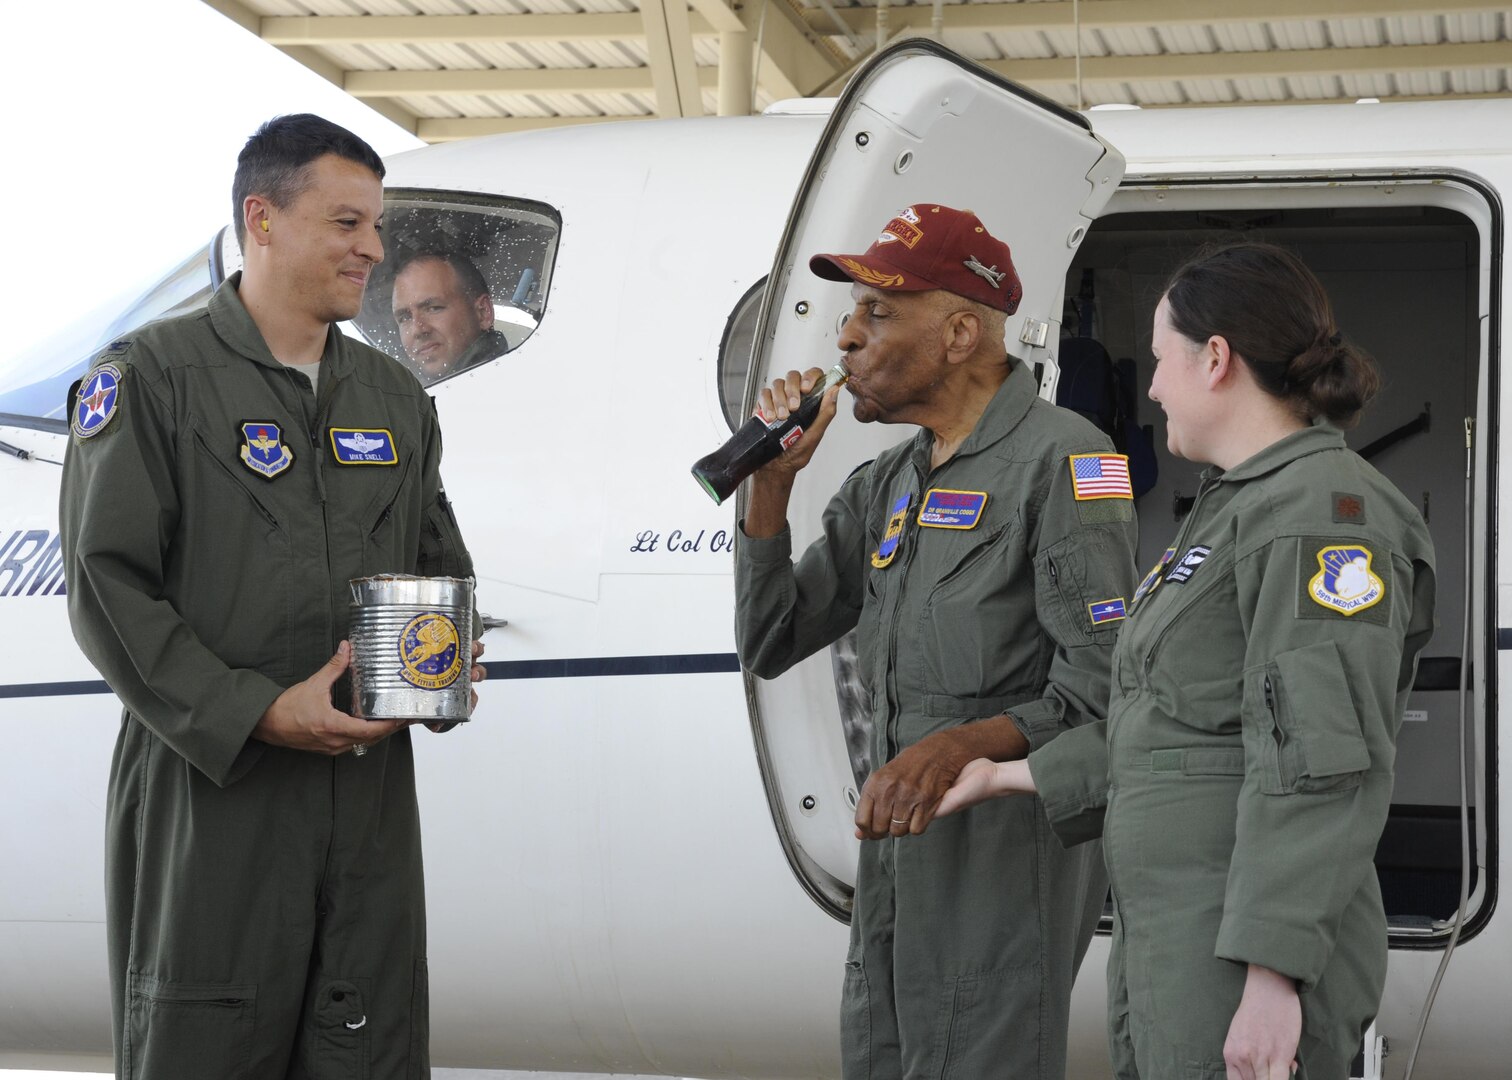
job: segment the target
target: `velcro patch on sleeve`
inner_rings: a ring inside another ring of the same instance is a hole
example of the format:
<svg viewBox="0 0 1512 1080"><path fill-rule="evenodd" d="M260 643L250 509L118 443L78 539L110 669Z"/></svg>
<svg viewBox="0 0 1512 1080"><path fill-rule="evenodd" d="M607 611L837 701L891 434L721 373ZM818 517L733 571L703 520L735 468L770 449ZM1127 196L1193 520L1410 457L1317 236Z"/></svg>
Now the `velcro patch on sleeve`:
<svg viewBox="0 0 1512 1080"><path fill-rule="evenodd" d="M1118 597L1095 602L1087 605L1091 624L1097 626L1118 622L1126 619L1126 609L1124 597Z"/></svg>
<svg viewBox="0 0 1512 1080"><path fill-rule="evenodd" d="M1068 459L1072 478L1074 496L1077 501L1107 499L1123 499L1132 500L1133 496L1127 456L1113 453L1097 453L1093 454L1071 454Z"/></svg>
<svg viewBox="0 0 1512 1080"><path fill-rule="evenodd" d="M1337 618L1388 625L1390 621L1390 606L1386 603L1388 586L1375 567L1378 557L1389 567L1390 554L1362 541L1333 537L1312 537L1299 539L1297 574L1297 618Z"/></svg>

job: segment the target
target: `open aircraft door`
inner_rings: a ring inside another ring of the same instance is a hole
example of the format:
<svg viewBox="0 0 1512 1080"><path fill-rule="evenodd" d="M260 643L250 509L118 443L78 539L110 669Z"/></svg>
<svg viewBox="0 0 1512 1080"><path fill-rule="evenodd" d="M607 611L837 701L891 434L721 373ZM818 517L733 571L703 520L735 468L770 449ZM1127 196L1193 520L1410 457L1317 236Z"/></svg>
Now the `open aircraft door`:
<svg viewBox="0 0 1512 1080"><path fill-rule="evenodd" d="M836 362L839 329L852 307L848 284L823 281L809 272L808 257L817 252L864 252L888 219L910 204L928 202L974 210L993 233L1008 243L1023 284L1022 304L1006 325L1008 352L1046 372L1042 392L1053 392L1063 282L1069 265L1092 220L1119 186L1125 164L1121 155L1094 134L1084 117L985 71L932 41L912 40L884 51L859 70L838 102L801 183L776 259L758 321L744 405L749 415L761 387L791 369L828 368ZM869 711L864 688L853 679L853 633L770 682L746 675L748 708L773 817L798 880L820 904L841 920L849 917L856 859L852 816L862 776ZM820 519L830 498L854 467L912 434L914 429L854 422L842 392L839 417L796 486L789 512L795 555L820 534ZM737 515L743 519L745 494L742 488Z"/></svg>

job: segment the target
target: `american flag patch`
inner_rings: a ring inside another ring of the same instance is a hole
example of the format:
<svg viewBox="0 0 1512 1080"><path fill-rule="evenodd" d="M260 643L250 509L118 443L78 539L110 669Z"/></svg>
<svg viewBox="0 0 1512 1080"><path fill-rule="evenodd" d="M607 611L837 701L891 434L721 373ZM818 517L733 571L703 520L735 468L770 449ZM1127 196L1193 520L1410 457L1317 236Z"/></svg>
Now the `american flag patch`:
<svg viewBox="0 0 1512 1080"><path fill-rule="evenodd" d="M1108 498L1133 498L1127 456L1117 454L1074 454L1069 457L1075 499L1079 501Z"/></svg>

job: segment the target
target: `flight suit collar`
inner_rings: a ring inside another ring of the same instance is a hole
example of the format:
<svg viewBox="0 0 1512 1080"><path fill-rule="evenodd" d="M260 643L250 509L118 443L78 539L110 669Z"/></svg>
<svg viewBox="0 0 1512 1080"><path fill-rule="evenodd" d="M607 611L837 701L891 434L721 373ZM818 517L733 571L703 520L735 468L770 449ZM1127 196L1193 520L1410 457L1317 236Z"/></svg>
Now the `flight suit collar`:
<svg viewBox="0 0 1512 1080"><path fill-rule="evenodd" d="M952 461L979 452L995 444L1009 434L1026 415L1037 395L1037 386L1031 369L1023 361L1015 360L1008 376L989 402L981 417L952 457ZM933 432L922 428L916 438L916 452L922 452L927 459L932 450L934 439Z"/></svg>
<svg viewBox="0 0 1512 1080"><path fill-rule="evenodd" d="M207 308L216 334L234 351L248 359L267 367L282 370L285 366L272 355L259 329L240 299L239 290L242 273L238 271L227 277L211 298ZM321 358L322 380L346 375L352 363L350 350L346 347L345 336L338 326L331 325Z"/></svg>
<svg viewBox="0 0 1512 1080"><path fill-rule="evenodd" d="M1334 425L1320 420L1312 426L1290 434L1273 443L1226 472L1212 465L1202 472L1203 480L1243 481L1265 475L1303 457L1322 451L1347 448L1342 431Z"/></svg>

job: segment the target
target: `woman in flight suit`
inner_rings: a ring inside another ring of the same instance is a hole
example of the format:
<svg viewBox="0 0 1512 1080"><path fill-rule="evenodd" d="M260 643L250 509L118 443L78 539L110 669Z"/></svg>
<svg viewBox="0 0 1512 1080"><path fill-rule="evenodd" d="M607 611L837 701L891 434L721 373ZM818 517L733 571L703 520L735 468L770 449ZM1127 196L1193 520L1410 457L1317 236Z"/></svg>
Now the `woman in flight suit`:
<svg viewBox="0 0 1512 1080"><path fill-rule="evenodd" d="M1072 845L1101 834L1116 910L1109 978L1110 1047L1119 1080L1342 1079L1378 1006L1387 968L1386 923L1372 858L1389 810L1397 729L1420 651L1433 632L1433 548L1421 515L1390 482L1346 447L1340 428L1352 424L1380 383L1372 359L1342 341L1322 285L1294 255L1275 246L1246 243L1199 254L1176 271L1156 309L1152 344L1157 363L1149 394L1166 412L1168 449L1182 458L1207 463L1195 504L1160 561L1141 582L1114 653L1111 702L1105 728L1069 732L1018 762L975 761L963 772L939 813L1003 794L1037 792L1061 841Z"/></svg>

